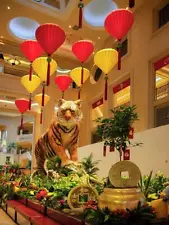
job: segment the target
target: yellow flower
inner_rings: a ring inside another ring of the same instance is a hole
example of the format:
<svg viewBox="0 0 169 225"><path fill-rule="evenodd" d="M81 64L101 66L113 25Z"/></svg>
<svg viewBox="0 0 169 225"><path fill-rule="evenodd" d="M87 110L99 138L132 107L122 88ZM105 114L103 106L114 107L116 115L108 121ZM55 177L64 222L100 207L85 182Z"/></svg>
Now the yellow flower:
<svg viewBox="0 0 169 225"><path fill-rule="evenodd" d="M149 194L148 197L149 198L154 200L159 198L157 196L154 192L153 194Z"/></svg>

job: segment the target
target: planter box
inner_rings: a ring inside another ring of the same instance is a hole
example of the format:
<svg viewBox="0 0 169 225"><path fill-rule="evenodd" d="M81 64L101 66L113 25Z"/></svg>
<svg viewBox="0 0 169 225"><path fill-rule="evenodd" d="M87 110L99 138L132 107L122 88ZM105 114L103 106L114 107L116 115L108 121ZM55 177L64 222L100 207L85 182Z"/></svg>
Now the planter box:
<svg viewBox="0 0 169 225"><path fill-rule="evenodd" d="M40 213L45 214L45 207L38 202L34 201L28 199L27 202L27 207L31 208L35 210Z"/></svg>
<svg viewBox="0 0 169 225"><path fill-rule="evenodd" d="M52 219L63 225L84 225L84 222L83 221L69 215L59 211L49 208L47 208L47 216Z"/></svg>

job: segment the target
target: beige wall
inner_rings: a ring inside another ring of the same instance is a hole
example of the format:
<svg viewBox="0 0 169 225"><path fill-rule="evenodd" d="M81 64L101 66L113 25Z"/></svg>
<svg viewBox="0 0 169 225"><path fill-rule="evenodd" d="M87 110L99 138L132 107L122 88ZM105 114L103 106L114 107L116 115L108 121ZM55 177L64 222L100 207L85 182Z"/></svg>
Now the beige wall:
<svg viewBox="0 0 169 225"><path fill-rule="evenodd" d="M169 129L169 125L167 125L137 133L131 143L143 143L141 147L130 147L131 151L130 152L130 160L136 164L137 164L141 171L142 175L148 175L152 169L154 173L159 171L163 172L167 176L169 176L169 154L168 147L169 141L168 137ZM92 152L93 156L93 160L100 160L99 165L98 164L99 169L98 173L100 177L107 177L110 169L112 165L119 161L119 155L118 151L113 152L109 152L109 147L107 147L107 153L105 158L103 155L103 143L96 143L88 146L84 146L78 149L79 158L80 162L84 157L88 157Z"/></svg>
<svg viewBox="0 0 169 225"><path fill-rule="evenodd" d="M135 22L128 36L129 46L129 50L127 55L122 58L122 70L118 71L115 67L109 75L109 94L108 101L104 106L104 114L105 116L109 115L109 109L113 108L112 93L112 85L114 86L130 77L131 81L131 103L137 105L137 109L140 119L135 126L135 131L141 131L150 128L154 126L154 103L153 97L154 89L153 68L152 63L166 55L169 54L169 23L157 31L154 31L155 23L155 16L154 10L162 0L148 0L141 7L136 10L135 17ZM91 84L89 80L83 85L82 92L83 107L82 108L84 116L81 126L79 145L82 146L90 143L91 139L91 105L103 95L104 87L104 76L102 76L98 83L94 85ZM47 90L46 93L50 95L51 100L44 110L43 126L37 129L35 140L40 134L46 130L53 116L55 102L60 98L61 94L60 92L53 83ZM15 77L11 78L5 78L0 76L0 92L14 92L21 96L27 94L20 83L20 79ZM65 99L77 99L77 94L76 90L68 90L65 95ZM105 43L105 47L113 47L113 40L110 36ZM91 68L94 62L90 62L87 67ZM77 64L73 65L77 67ZM168 100L162 100L167 102ZM37 117L36 116L38 122L38 115Z"/></svg>
<svg viewBox="0 0 169 225"><path fill-rule="evenodd" d="M149 0L144 3L135 13L135 21L133 26L128 36L128 40L129 50L127 55L123 57L122 62L122 67L121 71L118 71L116 66L109 75L109 94L108 103L105 104L105 117L107 113L108 114L107 110L113 107L112 94L112 86L116 85L130 77L131 81L131 104L136 104L140 120L136 123L135 128L136 131L141 131L150 128L154 126L154 114L153 116L154 108L153 106L154 102L154 79L153 62L158 60L164 56L169 54L169 38L169 23L164 26L160 29L156 30L156 32L154 28L156 24L155 15L155 8L160 7L159 3L165 1L153 0ZM98 83L93 85L88 81L84 86L84 90L87 94L86 98L88 102L88 106L91 110L91 104L94 103L97 97L103 96L104 86L104 75ZM86 122L81 125L86 127L89 131L86 140L85 144L90 144L90 130ZM113 40L110 36L105 43L105 48L113 46ZM88 117L83 119L86 121L89 119ZM166 98L165 101L169 101Z"/></svg>

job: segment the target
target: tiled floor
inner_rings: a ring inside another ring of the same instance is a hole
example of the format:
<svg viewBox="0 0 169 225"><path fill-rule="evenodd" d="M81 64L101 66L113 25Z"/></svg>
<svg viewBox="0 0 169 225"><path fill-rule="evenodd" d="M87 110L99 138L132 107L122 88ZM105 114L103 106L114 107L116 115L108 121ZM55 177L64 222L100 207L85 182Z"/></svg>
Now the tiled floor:
<svg viewBox="0 0 169 225"><path fill-rule="evenodd" d="M15 225L15 224L5 212L1 209L0 210L0 225Z"/></svg>
<svg viewBox="0 0 169 225"><path fill-rule="evenodd" d="M16 225L10 217L1 209L0 210L0 225ZM24 218L18 214L18 221L19 225L30 225L29 221L28 221ZM8 207L8 212L12 217L13 219L14 217L14 210L9 208Z"/></svg>

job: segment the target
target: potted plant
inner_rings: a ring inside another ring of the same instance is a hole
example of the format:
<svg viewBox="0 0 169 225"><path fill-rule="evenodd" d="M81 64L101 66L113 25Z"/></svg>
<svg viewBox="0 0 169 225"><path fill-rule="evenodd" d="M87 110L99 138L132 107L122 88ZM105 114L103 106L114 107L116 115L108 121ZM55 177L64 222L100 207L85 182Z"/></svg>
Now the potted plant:
<svg viewBox="0 0 169 225"><path fill-rule="evenodd" d="M12 154L10 153L15 154L16 154L17 146L18 145L14 142L12 142L8 144L7 149L7 153Z"/></svg>
<svg viewBox="0 0 169 225"><path fill-rule="evenodd" d="M113 115L109 118L100 118L96 120L99 124L97 127L97 134L101 137L104 142L104 156L105 154L105 148L106 146L110 146L110 151L114 151L114 149L118 150L120 155L120 161L121 159L122 152L124 152L131 143L130 144L130 139L133 139L134 132L133 123L138 119L138 115L135 111L137 106L133 105L135 106L121 106L120 108L112 110L111 111ZM135 144L138 145L140 144Z"/></svg>

